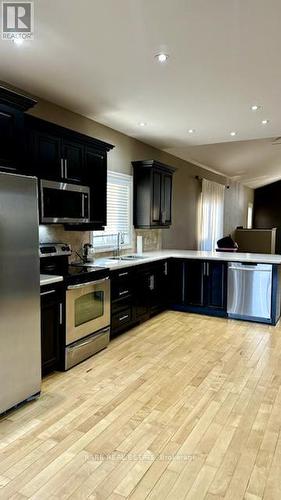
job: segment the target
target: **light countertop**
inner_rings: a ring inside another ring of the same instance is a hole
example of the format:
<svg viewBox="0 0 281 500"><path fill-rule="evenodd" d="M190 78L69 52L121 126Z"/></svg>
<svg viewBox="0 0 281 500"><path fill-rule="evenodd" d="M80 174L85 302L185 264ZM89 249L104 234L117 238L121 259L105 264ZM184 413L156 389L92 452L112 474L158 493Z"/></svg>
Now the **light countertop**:
<svg viewBox="0 0 281 500"><path fill-rule="evenodd" d="M281 255L277 254L264 254L252 253L230 252L213 252L189 250L158 250L160 251L144 252L142 255L143 258L132 260L113 260L108 258L100 258L95 260L94 264L98 266L103 266L113 270L148 263L167 258L199 259L206 260L216 260L229 262L256 263L281 264Z"/></svg>
<svg viewBox="0 0 281 500"><path fill-rule="evenodd" d="M40 286L47 285L63 281L63 277L62 276L54 275L49 275L41 274L40 277Z"/></svg>

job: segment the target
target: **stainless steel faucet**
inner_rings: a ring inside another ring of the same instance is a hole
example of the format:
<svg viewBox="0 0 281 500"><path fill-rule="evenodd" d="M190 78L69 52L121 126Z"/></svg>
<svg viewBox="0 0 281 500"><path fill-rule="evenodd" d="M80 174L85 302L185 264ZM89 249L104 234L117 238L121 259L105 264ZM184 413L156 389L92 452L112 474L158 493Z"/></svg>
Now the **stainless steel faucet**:
<svg viewBox="0 0 281 500"><path fill-rule="evenodd" d="M117 245L114 253L116 257L120 257L120 253L121 247L124 243L124 233L122 232L118 232L116 236L117 236Z"/></svg>

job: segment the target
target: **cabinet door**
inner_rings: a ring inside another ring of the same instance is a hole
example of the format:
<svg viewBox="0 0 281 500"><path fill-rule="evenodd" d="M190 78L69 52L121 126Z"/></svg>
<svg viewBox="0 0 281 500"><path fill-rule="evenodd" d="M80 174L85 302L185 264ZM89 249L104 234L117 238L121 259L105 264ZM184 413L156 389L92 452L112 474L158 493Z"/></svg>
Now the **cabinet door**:
<svg viewBox="0 0 281 500"><path fill-rule="evenodd" d="M71 182L73 181L82 183L87 180L85 179L84 166L84 148L83 144L73 140L67 140L63 139L63 147L64 169L64 176L66 180Z"/></svg>
<svg viewBox="0 0 281 500"><path fill-rule="evenodd" d="M227 285L226 281L227 277L227 271L226 264L222 262L208 261L210 262L206 262L206 273L207 277L206 296L206 305L208 308L226 310L226 301L227 293L226 295Z"/></svg>
<svg viewBox="0 0 281 500"><path fill-rule="evenodd" d="M52 370L54 370L58 367L59 359L59 341L61 322L62 305L60 302L58 294L55 290L45 292L41 292L41 347L42 373L44 374Z"/></svg>
<svg viewBox="0 0 281 500"><path fill-rule="evenodd" d="M23 132L23 122L22 113L8 106L2 105L0 107L0 169L6 171L16 171L20 166L19 158L23 165L24 149L22 136Z"/></svg>
<svg viewBox="0 0 281 500"><path fill-rule="evenodd" d="M184 278L185 262L181 259L172 259L168 265L169 269L168 274L169 278L168 283L168 300L170 304L177 305L182 305L184 301L184 293L185 295L184 285L185 281Z"/></svg>
<svg viewBox="0 0 281 500"><path fill-rule="evenodd" d="M163 262L159 263L150 271L150 283L149 281L150 289L150 312L153 314L162 311L167 307L168 301L168 261Z"/></svg>
<svg viewBox="0 0 281 500"><path fill-rule="evenodd" d="M62 157L61 142L61 138L44 131L31 131L32 137L33 161L35 174L44 179L61 180L64 176L64 166Z"/></svg>
<svg viewBox="0 0 281 500"><path fill-rule="evenodd" d="M140 270L136 272L134 296L134 319L138 321L150 316L149 315L150 309L151 292L150 288L152 287L151 273L148 271L144 271Z"/></svg>
<svg viewBox="0 0 281 500"><path fill-rule="evenodd" d="M160 225L161 223L161 201L162 179L162 173L156 170L153 170L152 175L152 214L151 218L152 220L152 226L155 225Z"/></svg>
<svg viewBox="0 0 281 500"><path fill-rule="evenodd" d="M161 195L161 221L163 225L170 225L172 217L171 216L172 194L172 175L168 174L162 174Z"/></svg>
<svg viewBox="0 0 281 500"><path fill-rule="evenodd" d="M184 267L184 304L192 306L204 306L204 277L205 262L198 260L191 260L185 262Z"/></svg>
<svg viewBox="0 0 281 500"><path fill-rule="evenodd" d="M87 185L90 185L91 193L91 221L102 226L106 226L107 198L107 153L104 151L99 151L87 145L85 153L85 173L87 180Z"/></svg>

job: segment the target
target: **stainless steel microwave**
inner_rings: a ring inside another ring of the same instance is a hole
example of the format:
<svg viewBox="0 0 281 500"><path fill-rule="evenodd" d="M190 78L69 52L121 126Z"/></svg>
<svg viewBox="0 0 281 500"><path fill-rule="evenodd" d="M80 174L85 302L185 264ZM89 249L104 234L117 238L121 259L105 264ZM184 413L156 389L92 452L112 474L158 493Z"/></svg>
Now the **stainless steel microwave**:
<svg viewBox="0 0 281 500"><path fill-rule="evenodd" d="M41 210L41 223L83 223L90 222L90 187L60 182L57 182L45 180L40 180Z"/></svg>

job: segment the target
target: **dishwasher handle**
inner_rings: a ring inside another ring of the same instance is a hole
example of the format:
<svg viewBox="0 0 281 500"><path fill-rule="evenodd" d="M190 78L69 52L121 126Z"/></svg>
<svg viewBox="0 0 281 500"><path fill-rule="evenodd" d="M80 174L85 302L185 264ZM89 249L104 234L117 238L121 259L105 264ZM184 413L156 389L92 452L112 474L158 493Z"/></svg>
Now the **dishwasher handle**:
<svg viewBox="0 0 281 500"><path fill-rule="evenodd" d="M246 263L234 262L230 262L228 265L228 270L234 271L241 271L262 272L267 272L271 273L272 271L272 264L258 263Z"/></svg>
<svg viewBox="0 0 281 500"><path fill-rule="evenodd" d="M248 267L250 266L244 267L239 267L231 266L230 265L229 270L243 271L260 272L271 272L271 269L259 269L255 267Z"/></svg>

